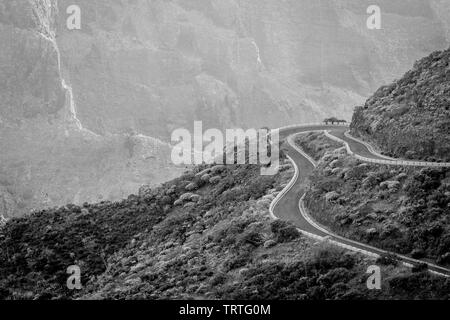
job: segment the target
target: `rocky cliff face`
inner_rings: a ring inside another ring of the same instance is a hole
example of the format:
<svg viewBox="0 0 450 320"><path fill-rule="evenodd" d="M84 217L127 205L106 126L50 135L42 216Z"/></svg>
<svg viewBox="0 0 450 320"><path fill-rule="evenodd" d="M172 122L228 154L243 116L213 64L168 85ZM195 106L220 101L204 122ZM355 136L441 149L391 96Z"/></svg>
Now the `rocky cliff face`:
<svg viewBox="0 0 450 320"><path fill-rule="evenodd" d="M449 139L450 127L450 49L444 51L436 52L416 63L411 71L407 72L400 80L389 85L381 88L366 102L364 106L356 109L351 126L354 133L371 141L387 154L410 159L421 159L431 161L450 161L450 143Z"/></svg>
<svg viewBox="0 0 450 320"><path fill-rule="evenodd" d="M61 48L65 70L69 76L77 98L78 116L86 127L96 132L120 132L132 127L145 134L167 140L174 128L190 126L194 120L203 120L206 126L217 127L244 126L275 126L297 122L317 121L330 114L350 118L354 105L360 104L377 88L404 73L415 60L448 45L449 18L445 13L450 7L449 2L434 0L393 0L378 1L382 14L382 30L369 30L366 25L368 7L373 1L249 0L187 0L160 1L60 0L59 5L61 13L71 4L78 4L82 11L82 30L70 31L65 28L65 15L60 15L58 41Z"/></svg>
<svg viewBox="0 0 450 320"><path fill-rule="evenodd" d="M71 88L61 70L60 52L58 44L55 40L56 18L58 14L56 1L35 0L6 1L0 4L0 41L2 45L0 53L0 215L7 217L17 216L34 209L66 203L118 199L138 190L139 186L146 183L158 183L178 173L163 159L168 159L169 146L155 139L138 136L108 135L101 136L83 127L76 114L76 102Z"/></svg>
<svg viewBox="0 0 450 320"><path fill-rule="evenodd" d="M170 165L168 139L175 128L192 126L194 120L204 120L204 127L269 126L321 120L325 116L349 117L355 104L362 103L371 91L405 71L414 60L436 49L449 46L449 3L442 0L378 1L382 10L383 30L366 29L366 10L372 1L246 0L10 0L0 3L0 146L0 213L10 217L32 209L67 203L119 198L136 191L139 185L163 181L179 173ZM81 8L82 30L68 30L66 8L75 4ZM140 135L125 135L134 131Z"/></svg>

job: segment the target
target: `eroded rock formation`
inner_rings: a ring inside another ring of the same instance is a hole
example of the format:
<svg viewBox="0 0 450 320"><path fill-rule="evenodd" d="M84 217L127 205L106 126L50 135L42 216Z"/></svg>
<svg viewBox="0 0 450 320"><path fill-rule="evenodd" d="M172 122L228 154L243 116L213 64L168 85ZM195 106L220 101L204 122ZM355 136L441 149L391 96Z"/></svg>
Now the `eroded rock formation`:
<svg viewBox="0 0 450 320"><path fill-rule="evenodd" d="M55 20L58 14L56 1L28 0L2 2L0 6L0 41L2 45L0 53L0 213L6 217L17 216L34 209L69 203L81 203L85 201L116 200L137 191L142 184L155 184L177 175L178 171L172 167L169 161L170 147L159 140L137 135L106 134L100 135L84 128L76 113L76 102L69 84L62 72L59 47L55 39Z"/></svg>

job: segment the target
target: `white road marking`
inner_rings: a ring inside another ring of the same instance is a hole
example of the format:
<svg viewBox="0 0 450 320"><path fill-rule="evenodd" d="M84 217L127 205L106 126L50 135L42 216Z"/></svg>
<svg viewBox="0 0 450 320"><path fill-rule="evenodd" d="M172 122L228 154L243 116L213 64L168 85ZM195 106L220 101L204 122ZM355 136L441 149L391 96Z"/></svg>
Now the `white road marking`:
<svg viewBox="0 0 450 320"><path fill-rule="evenodd" d="M297 230L306 236L316 240L328 242L343 248L364 254L372 258L378 258L380 255L374 252L380 252L384 254L391 254L403 261L403 265L413 268L413 263L418 264L425 263L430 267L450 273L450 269L445 268L426 262L414 259L401 255L386 251L355 241L334 234L314 221L307 213L303 203L305 193L298 203L299 210L305 220L316 229L328 235L328 237L324 237L299 229ZM348 153L355 156L366 159L357 155L352 152L348 143L330 134L325 130L320 129L316 130L311 130L301 131L289 136L287 140L290 146L298 152L317 168L317 162L296 145L293 139L300 134L312 132L324 131L328 137L345 145ZM273 210L279 202L292 188L298 180L299 174L299 168L293 159L288 154L287 157L293 165L295 170L294 176L288 184L278 195L272 202L269 209L269 213L272 219L278 219L275 215ZM280 131L294 128L311 127L317 126L324 127L324 125L317 124L313 125L291 126L278 129ZM361 249L338 241L339 240L352 243L365 248L368 250ZM449 277L449 275L432 270L428 270L432 273L440 276ZM397 165L399 161L385 160L378 160L389 162L384 164L389 164L393 162ZM369 152L374 149L368 147ZM431 163L433 167L437 163ZM430 164L430 163L423 162L421 163ZM419 162L411 162L415 164ZM332 240L328 239L330 236Z"/></svg>

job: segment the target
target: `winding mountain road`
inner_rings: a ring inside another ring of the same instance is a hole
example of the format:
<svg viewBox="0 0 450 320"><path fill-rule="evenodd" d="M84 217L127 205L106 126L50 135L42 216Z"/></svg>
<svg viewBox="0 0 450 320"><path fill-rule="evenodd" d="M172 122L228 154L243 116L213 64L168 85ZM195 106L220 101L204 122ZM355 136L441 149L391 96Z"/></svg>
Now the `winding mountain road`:
<svg viewBox="0 0 450 320"><path fill-rule="evenodd" d="M292 222L302 233L309 237L322 241L327 241L341 247L373 257L389 253L395 255L400 262L410 267L422 263L427 263L429 272L450 278L450 270L425 261L418 260L379 249L366 244L348 239L335 234L313 220L307 211L303 203L303 199L305 195L307 186L307 179L317 165L314 160L295 144L294 139L298 134L316 131L325 132L328 137L344 144L348 152L363 161L393 165L398 165L428 167L450 167L450 163L434 163L400 160L387 157L376 152L369 144L352 137L348 134L349 126L335 125L314 124L310 125L292 126L279 129L280 141L286 139L286 151L288 159L292 162L295 170L294 176L287 186L283 189L270 206L270 214L275 219L280 219Z"/></svg>

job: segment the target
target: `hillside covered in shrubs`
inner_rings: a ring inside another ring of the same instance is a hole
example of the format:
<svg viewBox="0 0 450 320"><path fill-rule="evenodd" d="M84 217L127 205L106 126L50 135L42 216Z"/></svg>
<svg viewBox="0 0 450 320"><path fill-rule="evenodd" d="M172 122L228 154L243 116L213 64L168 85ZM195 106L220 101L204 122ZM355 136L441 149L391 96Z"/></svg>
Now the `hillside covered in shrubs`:
<svg viewBox="0 0 450 320"><path fill-rule="evenodd" d="M311 185L305 199L305 203L310 213L318 221L340 235L400 254L408 255L417 259L425 259L446 267L450 267L450 170L445 168L427 168L399 167L363 163L351 156L347 155L345 148L332 148L333 142L329 140L328 152L320 151L321 156L317 168L310 177ZM311 145L305 150L313 150L316 145L327 139L323 134L315 134L311 136L302 136L298 139L303 141L299 145Z"/></svg>
<svg viewBox="0 0 450 320"><path fill-rule="evenodd" d="M256 166L229 167L215 166L198 173L190 172L154 190L146 187L141 188L140 195L131 195L125 200L116 203L104 202L97 204L86 204L81 207L72 205L36 212L28 217L11 220L0 230L0 298L29 298L70 297L73 293L66 289L67 267L71 265L80 265L85 285L108 269L108 259L127 246L131 248L143 238L154 236L160 240L149 242L153 245L160 242L165 242L167 237L180 240L180 246L191 233L202 232L206 226L198 225L196 230L189 230L190 226L214 207L219 208L225 207L224 211L213 212L219 216L233 211L250 199L258 199L267 195L268 191L274 192L276 177L260 177Z"/></svg>
<svg viewBox="0 0 450 320"><path fill-rule="evenodd" d="M387 155L401 158L434 161L450 161L450 49L443 51L435 52L415 63L413 69L405 74L401 79L389 85L380 88L372 97L368 99L364 106L356 108L351 125L352 133L370 142Z"/></svg>
<svg viewBox="0 0 450 320"><path fill-rule="evenodd" d="M261 177L258 166L201 166L156 189L142 187L140 193L120 202L112 203L86 204L81 207L72 205L37 212L28 217L10 220L0 231L0 299L250 299L351 299L422 298L426 299L449 298L450 282L425 272L414 272L387 259L378 262L382 268L382 290L367 290L367 268L376 262L366 257L306 238L291 224L269 218L268 209L271 202L293 176L293 167L283 159L280 175ZM69 291L66 286L66 268L71 265L78 265L81 269L82 290Z"/></svg>

